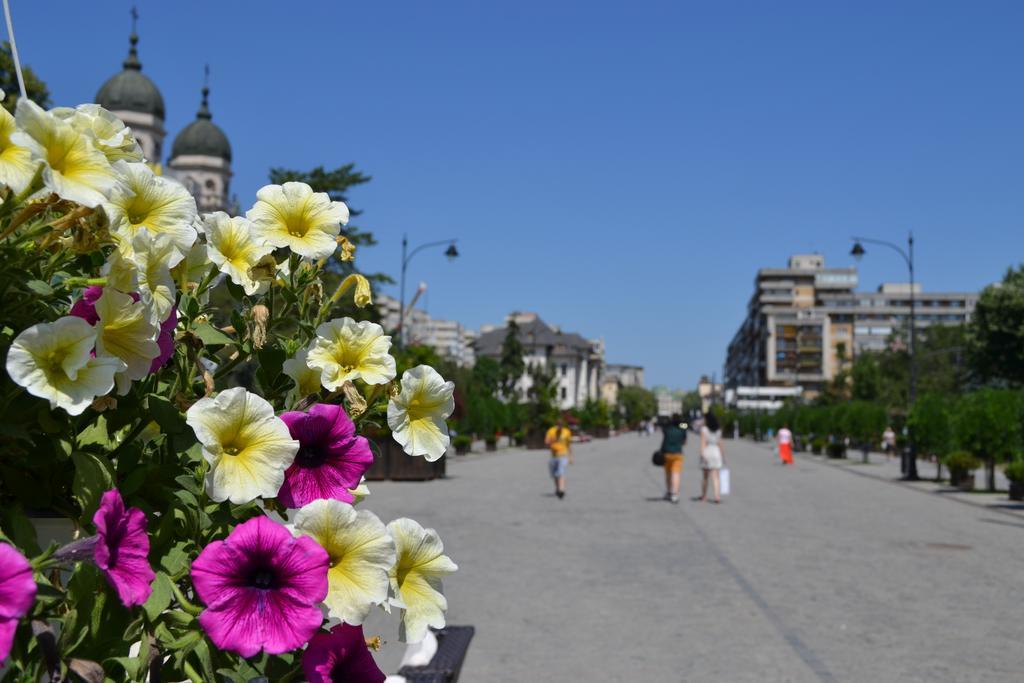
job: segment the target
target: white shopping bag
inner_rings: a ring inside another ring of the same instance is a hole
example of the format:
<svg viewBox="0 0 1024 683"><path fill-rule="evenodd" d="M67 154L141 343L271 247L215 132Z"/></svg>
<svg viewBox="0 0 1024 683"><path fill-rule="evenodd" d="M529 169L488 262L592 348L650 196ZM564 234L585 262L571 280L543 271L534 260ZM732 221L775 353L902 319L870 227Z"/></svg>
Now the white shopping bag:
<svg viewBox="0 0 1024 683"><path fill-rule="evenodd" d="M728 468L720 468L720 489L721 495L729 495L731 490L730 471Z"/></svg>

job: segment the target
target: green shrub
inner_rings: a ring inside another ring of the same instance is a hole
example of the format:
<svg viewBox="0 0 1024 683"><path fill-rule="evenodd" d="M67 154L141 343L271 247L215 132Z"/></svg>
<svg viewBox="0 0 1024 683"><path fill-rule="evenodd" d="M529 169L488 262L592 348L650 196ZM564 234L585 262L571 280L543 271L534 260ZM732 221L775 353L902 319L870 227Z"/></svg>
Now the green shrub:
<svg viewBox="0 0 1024 683"><path fill-rule="evenodd" d="M979 459L969 452L961 450L957 450L950 453L942 458L942 463L953 473L966 473L978 469L982 464Z"/></svg>
<svg viewBox="0 0 1024 683"><path fill-rule="evenodd" d="M811 452L818 455L822 454L827 442L823 437L817 437L812 440L811 445Z"/></svg>
<svg viewBox="0 0 1024 683"><path fill-rule="evenodd" d="M1005 467L1004 473L1007 479L1016 483L1024 483L1024 456L1019 455Z"/></svg>

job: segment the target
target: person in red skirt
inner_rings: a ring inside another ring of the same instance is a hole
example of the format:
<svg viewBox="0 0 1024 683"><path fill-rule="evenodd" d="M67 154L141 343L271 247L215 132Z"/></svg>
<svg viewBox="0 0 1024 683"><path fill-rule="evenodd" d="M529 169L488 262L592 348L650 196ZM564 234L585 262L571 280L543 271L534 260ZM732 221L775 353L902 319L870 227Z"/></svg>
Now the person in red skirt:
<svg viewBox="0 0 1024 683"><path fill-rule="evenodd" d="M792 448L793 436L787 425L783 425L782 429L780 429L777 435L777 445L779 457L784 465L793 464Z"/></svg>

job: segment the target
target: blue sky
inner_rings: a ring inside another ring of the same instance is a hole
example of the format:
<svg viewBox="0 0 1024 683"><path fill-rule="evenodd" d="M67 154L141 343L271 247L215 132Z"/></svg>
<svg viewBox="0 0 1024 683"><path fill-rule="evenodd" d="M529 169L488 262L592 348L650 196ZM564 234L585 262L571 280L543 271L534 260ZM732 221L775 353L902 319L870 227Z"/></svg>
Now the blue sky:
<svg viewBox="0 0 1024 683"><path fill-rule="evenodd" d="M428 282L427 310L473 327L501 321L510 310L531 310L569 330L606 340L608 361L644 364L649 384L693 387L701 374L720 373L727 344L743 317L757 267L783 265L791 252L822 251L831 266L851 265L849 234L903 241L911 228L917 237L919 278L928 289L978 290L1024 259L1024 93L1019 80L1024 61L1024 2L562 2L557 1L217 3L179 0L173 3L139 2L143 69L164 92L171 137L195 116L204 62L212 68L211 109L234 145L234 190L247 207L272 165L298 168L354 162L375 179L350 197L381 244L358 255L362 268L397 273L403 231L414 243L456 236L463 257L449 264L440 251L420 253L410 267L410 280ZM90 101L101 83L118 70L126 53L130 2L13 1L21 57L47 81L58 105ZM862 288L904 278L899 256L874 249L860 264Z"/></svg>

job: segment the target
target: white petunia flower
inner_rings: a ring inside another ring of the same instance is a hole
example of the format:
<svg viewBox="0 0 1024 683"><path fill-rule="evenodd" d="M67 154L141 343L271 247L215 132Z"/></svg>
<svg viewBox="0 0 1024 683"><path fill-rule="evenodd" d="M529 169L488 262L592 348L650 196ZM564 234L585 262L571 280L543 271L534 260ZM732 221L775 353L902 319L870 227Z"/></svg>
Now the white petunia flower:
<svg viewBox="0 0 1024 683"><path fill-rule="evenodd" d="M52 408L62 408L71 415L80 415L97 396L105 395L114 387L114 374L125 369L125 364L120 359L104 356L90 357L96 342L96 332L90 324L79 317L67 316L50 323L39 323L21 332L12 343L6 362L6 368L13 381L35 396L49 400Z"/></svg>
<svg viewBox="0 0 1024 683"><path fill-rule="evenodd" d="M425 637L428 627L444 628L447 602L443 593L442 578L458 569L457 565L443 553L443 544L434 529L425 529L415 521L407 518L400 518L386 525L395 543L397 559L389 572L393 597L390 604L402 608L400 639L404 642L419 642Z"/></svg>
<svg viewBox="0 0 1024 683"><path fill-rule="evenodd" d="M96 103L80 104L76 108L60 107L50 110L51 114L67 122L75 129L89 136L95 147L104 154L111 164L120 160L135 162L143 162L143 152L130 129L117 117Z"/></svg>
<svg viewBox="0 0 1024 683"><path fill-rule="evenodd" d="M242 287L247 295L255 294L261 284L253 277L252 270L262 258L273 251L273 247L258 236L250 221L243 217L229 217L225 212L215 212L204 216L204 230L206 235L209 259L236 284Z"/></svg>
<svg viewBox="0 0 1024 683"><path fill-rule="evenodd" d="M210 466L206 479L206 489L212 500L219 502L227 500L235 504L247 503L259 497L275 497L284 481L285 470L292 465L300 443L291 437L287 424L275 415L273 407L261 397L238 386L221 392L214 398L202 398L187 410L186 419L202 446L203 456Z"/></svg>
<svg viewBox="0 0 1024 683"><path fill-rule="evenodd" d="M341 226L348 222L349 212L344 203L332 201L326 193L315 193L308 184L297 182L287 182L282 185L266 185L257 192L257 202L246 214L261 238L276 247L288 247L296 254L314 260L328 257L334 252Z"/></svg>
<svg viewBox="0 0 1024 683"><path fill-rule="evenodd" d="M174 306L176 295L175 283L170 270L184 259L184 255L177 249L167 234L152 235L147 229L139 229L132 238L131 247L131 254L126 257L135 267L137 286L143 301L152 311L158 321L165 320Z"/></svg>
<svg viewBox="0 0 1024 683"><path fill-rule="evenodd" d="M361 625L373 606L387 601L390 583L389 572L396 561L395 544L385 526L376 515L366 510L356 511L350 504L334 499L319 499L301 508L295 516L294 528L296 532L310 537L326 550L330 559L328 574L328 594L324 601L328 609L328 616L352 625Z"/></svg>
<svg viewBox="0 0 1024 683"><path fill-rule="evenodd" d="M321 384L330 391L334 391L348 380L361 379L368 384L383 384L392 380L396 372L395 360L389 353L392 338L383 334L383 329L380 325L367 321L357 322L348 317L329 321L320 325L307 357L308 366L321 370Z"/></svg>
<svg viewBox="0 0 1024 683"><path fill-rule="evenodd" d="M120 395L126 394L132 381L141 379L149 374L153 359L160 355L160 349L156 341L160 331L158 323L142 301L137 302L130 296L108 286L94 305L99 319L96 325L97 334L96 347L97 355L113 356L124 362L127 367L115 377Z"/></svg>
<svg viewBox="0 0 1024 683"><path fill-rule="evenodd" d="M104 202L121 182L118 175L103 154L93 144L89 136L77 130L68 123L46 112L28 98L18 100L16 111L16 120L20 130L12 134L11 138L14 143L26 147L31 151L33 159L46 162L43 172L44 186L62 198L92 208Z"/></svg>
<svg viewBox="0 0 1024 683"><path fill-rule="evenodd" d="M454 410L454 382L446 382L431 366L420 365L405 372L401 378L401 392L389 401L387 413L388 423L394 438L409 455L423 455L427 461L434 461L443 456L450 442L446 420Z"/></svg>
<svg viewBox="0 0 1024 683"><path fill-rule="evenodd" d="M283 362L282 371L296 383L291 396L292 400L296 400L312 394L319 394L321 387L321 370L308 366L307 359L308 350L304 348L298 350L294 357Z"/></svg>
<svg viewBox="0 0 1024 683"><path fill-rule="evenodd" d="M195 200L181 184L173 180L156 175L147 164L120 161L114 165L123 180L123 186L113 191L108 202L104 203L104 208L110 220L110 231L121 244L123 252L129 247L136 233L144 228L154 235L167 235L175 248L184 256L188 254L197 237L197 232L192 223L197 213Z"/></svg>
<svg viewBox="0 0 1024 683"><path fill-rule="evenodd" d="M27 188L33 177L39 162L33 161L31 152L28 147L17 144L11 140L11 136L17 129L15 118L7 110L0 107L0 183L10 188L14 193L19 193Z"/></svg>

